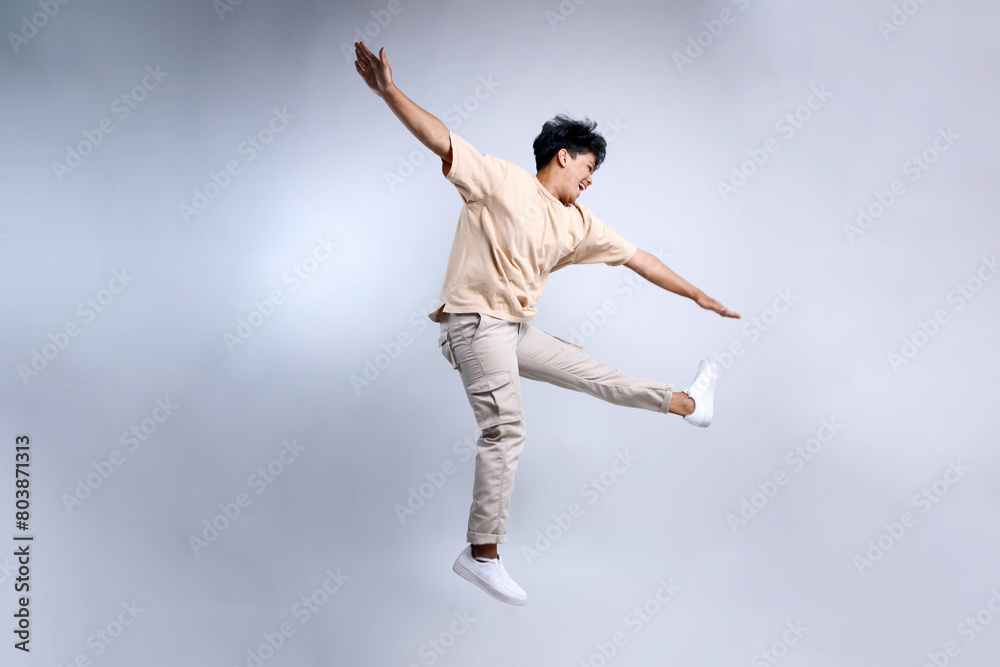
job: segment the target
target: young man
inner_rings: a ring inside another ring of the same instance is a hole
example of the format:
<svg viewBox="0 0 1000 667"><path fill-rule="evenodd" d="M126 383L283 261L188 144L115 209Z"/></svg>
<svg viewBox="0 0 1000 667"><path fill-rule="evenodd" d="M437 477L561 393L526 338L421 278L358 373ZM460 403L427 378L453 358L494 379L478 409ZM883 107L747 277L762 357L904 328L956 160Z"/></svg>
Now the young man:
<svg viewBox="0 0 1000 667"><path fill-rule="evenodd" d="M597 362L577 346L546 333L530 324L548 274L573 263L623 264L651 282L726 317L741 317L673 272L653 256L624 239L577 201L605 157L606 141L594 131L595 123L575 121L561 115L546 123L534 143L537 175L511 162L479 152L432 115L411 101L394 85L384 46L376 57L363 42L356 42L356 69L367 85L423 144L441 158L443 175L456 186L464 202L453 242L438 308L427 317L440 324L439 351L460 374L481 434L477 444L472 505L469 516L466 547L454 563L454 571L498 599L511 604L525 604L526 592L509 577L496 549L506 541L509 505L518 459L527 435L521 405L521 376L589 394L614 404L680 415L689 423L705 428L711 423L717 366L711 358L701 359L695 379L681 392L673 392L673 383L635 377Z"/></svg>

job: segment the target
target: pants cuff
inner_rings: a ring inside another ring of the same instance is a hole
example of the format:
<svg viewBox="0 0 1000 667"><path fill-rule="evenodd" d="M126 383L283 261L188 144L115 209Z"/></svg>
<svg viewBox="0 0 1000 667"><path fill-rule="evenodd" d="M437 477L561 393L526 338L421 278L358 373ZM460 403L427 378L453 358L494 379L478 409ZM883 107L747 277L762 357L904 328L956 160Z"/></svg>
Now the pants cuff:
<svg viewBox="0 0 1000 667"><path fill-rule="evenodd" d="M666 382L665 396L659 408L658 407L658 412L666 414L668 413L672 397L673 389L673 384L670 382Z"/></svg>
<svg viewBox="0 0 1000 667"><path fill-rule="evenodd" d="M506 534L488 534L471 532L467 532L467 541L471 544L504 544L506 541Z"/></svg>

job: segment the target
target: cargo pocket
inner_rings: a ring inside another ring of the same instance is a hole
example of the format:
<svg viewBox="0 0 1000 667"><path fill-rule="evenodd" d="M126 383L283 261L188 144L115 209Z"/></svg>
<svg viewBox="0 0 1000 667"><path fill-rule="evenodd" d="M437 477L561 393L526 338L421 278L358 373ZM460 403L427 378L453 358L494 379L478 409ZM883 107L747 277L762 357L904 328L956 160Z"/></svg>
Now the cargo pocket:
<svg viewBox="0 0 1000 667"><path fill-rule="evenodd" d="M453 369L458 369L458 364L454 356L450 343L447 330L444 330L440 333L438 342L441 353L452 366Z"/></svg>
<svg viewBox="0 0 1000 667"><path fill-rule="evenodd" d="M490 373L468 384L467 389L477 424L483 430L505 423L513 423L522 420L522 415L520 397L512 380L509 370Z"/></svg>

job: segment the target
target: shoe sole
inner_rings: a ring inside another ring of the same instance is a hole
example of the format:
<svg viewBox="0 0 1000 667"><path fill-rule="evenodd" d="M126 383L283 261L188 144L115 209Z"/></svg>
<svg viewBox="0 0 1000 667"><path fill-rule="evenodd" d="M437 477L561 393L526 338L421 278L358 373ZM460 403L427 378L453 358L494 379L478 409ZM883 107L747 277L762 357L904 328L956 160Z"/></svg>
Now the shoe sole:
<svg viewBox="0 0 1000 667"><path fill-rule="evenodd" d="M456 561L453 566L453 571L466 580L475 585L496 599L509 604L516 605L524 605L526 601L511 597L493 589L483 580L465 566L460 561Z"/></svg>
<svg viewBox="0 0 1000 667"><path fill-rule="evenodd" d="M710 358L709 361L709 374L710 380L707 393L712 397L709 404L706 417L706 426L711 423L714 415L714 392L718 376L717 363Z"/></svg>

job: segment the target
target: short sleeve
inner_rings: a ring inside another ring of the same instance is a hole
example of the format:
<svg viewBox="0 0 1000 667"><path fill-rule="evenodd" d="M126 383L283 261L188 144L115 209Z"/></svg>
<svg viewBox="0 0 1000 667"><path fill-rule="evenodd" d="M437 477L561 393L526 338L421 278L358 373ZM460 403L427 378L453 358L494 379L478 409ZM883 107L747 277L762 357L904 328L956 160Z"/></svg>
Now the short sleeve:
<svg viewBox="0 0 1000 667"><path fill-rule="evenodd" d="M613 266L621 265L629 261L637 251L637 246L625 239L592 213L590 209L578 204L583 212L585 219L589 219L589 232L582 242L578 245L567 259L572 263L584 264L589 263L603 263Z"/></svg>
<svg viewBox="0 0 1000 667"><path fill-rule="evenodd" d="M450 170L445 177L456 186L466 203L483 199L496 191L505 177L508 169L508 161L486 154L480 154L471 144L455 133L449 131L452 151L452 160Z"/></svg>

